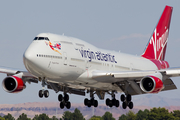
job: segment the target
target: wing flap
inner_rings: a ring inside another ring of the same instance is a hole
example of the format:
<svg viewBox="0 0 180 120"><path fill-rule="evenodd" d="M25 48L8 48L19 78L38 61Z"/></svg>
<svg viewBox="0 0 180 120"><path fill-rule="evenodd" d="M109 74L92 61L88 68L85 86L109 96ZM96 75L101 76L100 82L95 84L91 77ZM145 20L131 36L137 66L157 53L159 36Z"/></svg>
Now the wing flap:
<svg viewBox="0 0 180 120"><path fill-rule="evenodd" d="M177 89L176 85L174 83L171 79L167 79L163 81L164 87L165 87L162 91L170 90Z"/></svg>
<svg viewBox="0 0 180 120"><path fill-rule="evenodd" d="M129 82L131 86L137 94L142 94L143 92L140 88L140 86L136 83L138 82L133 81L129 81Z"/></svg>

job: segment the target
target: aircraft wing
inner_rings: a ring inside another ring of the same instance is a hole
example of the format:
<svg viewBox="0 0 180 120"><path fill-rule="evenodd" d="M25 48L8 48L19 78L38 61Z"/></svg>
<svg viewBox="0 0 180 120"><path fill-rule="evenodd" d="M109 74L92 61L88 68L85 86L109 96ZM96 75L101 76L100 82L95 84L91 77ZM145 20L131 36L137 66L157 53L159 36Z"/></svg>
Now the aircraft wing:
<svg viewBox="0 0 180 120"><path fill-rule="evenodd" d="M118 82L126 80L132 80L139 79L139 80L145 76L150 75L156 73L156 71L127 71L113 72L97 71L93 71L92 76L92 78L98 81L99 82L111 83Z"/></svg>
<svg viewBox="0 0 180 120"><path fill-rule="evenodd" d="M145 94L146 93L142 91L140 87L140 82L144 77L149 76L162 76L162 80L163 82L164 88L162 91L168 90L177 89L176 85L174 83L170 78L171 77L175 77L180 76L180 68L171 68L169 69L156 70L144 71L126 71L112 72L102 71L96 70L92 72L92 78L99 82L110 83L116 84L118 86L123 90L121 91L127 92L132 95L143 94ZM126 84L127 83L129 84Z"/></svg>
<svg viewBox="0 0 180 120"><path fill-rule="evenodd" d="M180 68L168 68L170 69L166 69L162 70L164 69L160 70L159 71L169 77L176 77L180 76Z"/></svg>
<svg viewBox="0 0 180 120"><path fill-rule="evenodd" d="M8 75L6 76L14 76L12 75L22 78L23 81L25 82L29 82L30 83L31 82L38 83L38 79L31 74L27 71L21 71L10 68L4 67L0 67L0 73L4 73Z"/></svg>

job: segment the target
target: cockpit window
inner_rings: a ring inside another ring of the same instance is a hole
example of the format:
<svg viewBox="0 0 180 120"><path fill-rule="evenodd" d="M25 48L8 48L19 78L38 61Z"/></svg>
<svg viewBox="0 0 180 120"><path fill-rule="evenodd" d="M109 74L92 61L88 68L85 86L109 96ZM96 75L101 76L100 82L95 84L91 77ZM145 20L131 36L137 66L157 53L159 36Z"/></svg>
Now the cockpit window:
<svg viewBox="0 0 180 120"><path fill-rule="evenodd" d="M49 41L49 38L47 37L35 37L34 40L45 40Z"/></svg>
<svg viewBox="0 0 180 120"><path fill-rule="evenodd" d="M38 40L44 40L44 37L39 37Z"/></svg>
<svg viewBox="0 0 180 120"><path fill-rule="evenodd" d="M35 37L34 40L37 40L38 38L39 37Z"/></svg>
<svg viewBox="0 0 180 120"><path fill-rule="evenodd" d="M48 41L50 40L46 37L45 36L45 40L49 40Z"/></svg>

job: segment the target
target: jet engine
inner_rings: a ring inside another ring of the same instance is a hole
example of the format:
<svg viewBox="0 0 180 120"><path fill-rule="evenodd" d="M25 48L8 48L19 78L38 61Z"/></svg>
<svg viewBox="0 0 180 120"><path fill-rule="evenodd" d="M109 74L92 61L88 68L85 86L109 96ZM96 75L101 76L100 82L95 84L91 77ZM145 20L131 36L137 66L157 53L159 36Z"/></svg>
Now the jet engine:
<svg viewBox="0 0 180 120"><path fill-rule="evenodd" d="M153 76L147 76L143 78L142 78L140 82L140 86L141 90L147 93L158 93L159 92L164 88L162 80L157 77Z"/></svg>
<svg viewBox="0 0 180 120"><path fill-rule="evenodd" d="M16 76L9 76L5 78L2 83L3 88L5 91L10 93L21 92L25 87L24 83L22 79Z"/></svg>

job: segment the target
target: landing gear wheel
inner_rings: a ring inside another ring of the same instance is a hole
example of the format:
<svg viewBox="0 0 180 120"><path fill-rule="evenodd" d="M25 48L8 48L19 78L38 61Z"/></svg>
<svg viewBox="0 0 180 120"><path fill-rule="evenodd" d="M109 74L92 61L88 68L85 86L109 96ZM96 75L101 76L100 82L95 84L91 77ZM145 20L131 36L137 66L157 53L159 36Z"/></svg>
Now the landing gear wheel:
<svg viewBox="0 0 180 120"><path fill-rule="evenodd" d="M84 105L87 106L88 104L88 99L86 97L84 100Z"/></svg>
<svg viewBox="0 0 180 120"><path fill-rule="evenodd" d="M91 100L88 100L88 102L87 106L90 107L91 107Z"/></svg>
<svg viewBox="0 0 180 120"><path fill-rule="evenodd" d="M109 106L109 103L110 99L108 97L106 100L106 105Z"/></svg>
<svg viewBox="0 0 180 120"><path fill-rule="evenodd" d="M133 102L129 102L128 106L130 110L131 109L133 108Z"/></svg>
<svg viewBox="0 0 180 120"><path fill-rule="evenodd" d="M44 93L45 98L48 98L49 96L49 91L47 90L45 90Z"/></svg>
<svg viewBox="0 0 180 120"><path fill-rule="evenodd" d="M93 97L90 101L92 106L93 104L94 106L94 99Z"/></svg>
<svg viewBox="0 0 180 120"><path fill-rule="evenodd" d="M109 100L109 107L112 107L113 105L113 104L112 100Z"/></svg>
<svg viewBox="0 0 180 120"><path fill-rule="evenodd" d="M39 97L42 98L43 96L43 91L41 89L39 92Z"/></svg>
<svg viewBox="0 0 180 120"><path fill-rule="evenodd" d="M98 101L96 100L94 100L94 107L97 107L98 105Z"/></svg>
<svg viewBox="0 0 180 120"><path fill-rule="evenodd" d="M60 94L58 95L58 99L60 102L64 99L63 98L62 94Z"/></svg>
<svg viewBox="0 0 180 120"><path fill-rule="evenodd" d="M66 104L66 108L69 109L70 109L71 105L72 104L68 101Z"/></svg>
<svg viewBox="0 0 180 120"><path fill-rule="evenodd" d="M63 109L64 107L64 103L62 102L60 102L60 108Z"/></svg>
<svg viewBox="0 0 180 120"><path fill-rule="evenodd" d="M116 99L112 99L112 105L114 105L115 107L116 103Z"/></svg>
<svg viewBox="0 0 180 120"><path fill-rule="evenodd" d="M64 96L64 100L66 103L69 99L69 96L70 95L66 94Z"/></svg>
<svg viewBox="0 0 180 120"><path fill-rule="evenodd" d="M127 106L126 102L123 102L122 105L123 109L126 109L127 107Z"/></svg>
<svg viewBox="0 0 180 120"><path fill-rule="evenodd" d="M130 94L128 94L126 98L128 103L130 100L131 102L131 98L132 99Z"/></svg>
<svg viewBox="0 0 180 120"><path fill-rule="evenodd" d="M121 96L121 101L124 102L125 100L125 95L123 93Z"/></svg>
<svg viewBox="0 0 180 120"><path fill-rule="evenodd" d="M119 107L119 100L116 100L115 97L111 100L108 98L106 100L106 105L110 107L114 106Z"/></svg>
<svg viewBox="0 0 180 120"><path fill-rule="evenodd" d="M115 106L118 107L119 107L119 100L116 100L116 102Z"/></svg>

